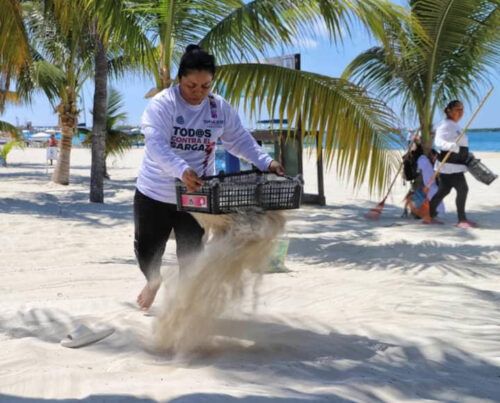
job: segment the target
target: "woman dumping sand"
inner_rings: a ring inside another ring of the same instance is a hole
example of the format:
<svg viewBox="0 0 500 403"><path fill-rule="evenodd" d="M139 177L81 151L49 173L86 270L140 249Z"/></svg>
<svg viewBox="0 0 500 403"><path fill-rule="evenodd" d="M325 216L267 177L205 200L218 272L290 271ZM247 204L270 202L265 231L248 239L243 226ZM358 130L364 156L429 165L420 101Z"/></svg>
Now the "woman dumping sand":
<svg viewBox="0 0 500 403"><path fill-rule="evenodd" d="M176 251L181 271L190 265L190 258L202 249L203 229L191 215L182 211L176 211L175 179L179 178L185 183L189 191L196 191L203 183L199 176L215 174L214 147L219 137L227 150L250 161L261 170L283 175L283 167L262 150L250 133L244 129L236 112L223 98L209 92L216 69L214 57L195 45L190 45L181 59L178 74L179 84L162 91L152 99L143 115L142 124L145 137L145 153L137 182L134 200L134 212L135 230L134 249L140 268L147 280L137 299L140 309L147 310L151 306L161 283L160 267L167 240L173 228L176 236Z"/></svg>

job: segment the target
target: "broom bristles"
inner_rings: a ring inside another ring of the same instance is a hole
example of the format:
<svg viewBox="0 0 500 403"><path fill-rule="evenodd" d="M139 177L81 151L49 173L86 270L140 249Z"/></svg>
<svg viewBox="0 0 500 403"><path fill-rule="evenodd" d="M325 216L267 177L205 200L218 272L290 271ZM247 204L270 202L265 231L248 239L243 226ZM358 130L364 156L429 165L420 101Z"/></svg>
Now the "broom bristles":
<svg viewBox="0 0 500 403"><path fill-rule="evenodd" d="M416 207L413 203L410 197L406 201L406 202L409 207L411 212L418 217L421 218L424 223L429 223L433 220L430 214L430 207L429 200L426 198L420 207Z"/></svg>
<svg viewBox="0 0 500 403"><path fill-rule="evenodd" d="M377 207L372 208L369 212L365 214L365 217L369 219L375 220L379 219L380 216L384 207L384 203L382 202L375 206Z"/></svg>

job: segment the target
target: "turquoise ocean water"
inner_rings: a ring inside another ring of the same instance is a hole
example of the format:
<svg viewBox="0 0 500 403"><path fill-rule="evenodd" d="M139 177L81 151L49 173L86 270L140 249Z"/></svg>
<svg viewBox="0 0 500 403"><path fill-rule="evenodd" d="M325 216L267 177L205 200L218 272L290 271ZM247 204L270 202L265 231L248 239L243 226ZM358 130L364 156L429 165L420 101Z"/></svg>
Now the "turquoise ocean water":
<svg viewBox="0 0 500 403"><path fill-rule="evenodd" d="M500 152L500 129L492 130L484 130L468 132L469 142L469 148L473 151L483 151ZM73 145L80 146L83 139L83 135L73 136ZM395 144L390 148L401 148L399 145ZM29 135L25 135L25 139L29 139L32 133L27 134ZM60 139L60 133L57 133L55 138Z"/></svg>
<svg viewBox="0 0 500 403"><path fill-rule="evenodd" d="M500 152L500 129L490 130L486 129L484 130L474 130L467 133L469 141L469 149L473 152ZM403 149L406 143L404 142L402 146L400 143L393 142L389 147L391 149Z"/></svg>
<svg viewBox="0 0 500 403"><path fill-rule="evenodd" d="M473 131L468 133L469 141L469 148L473 151L487 151L500 152L500 130L494 131L483 130L481 131Z"/></svg>

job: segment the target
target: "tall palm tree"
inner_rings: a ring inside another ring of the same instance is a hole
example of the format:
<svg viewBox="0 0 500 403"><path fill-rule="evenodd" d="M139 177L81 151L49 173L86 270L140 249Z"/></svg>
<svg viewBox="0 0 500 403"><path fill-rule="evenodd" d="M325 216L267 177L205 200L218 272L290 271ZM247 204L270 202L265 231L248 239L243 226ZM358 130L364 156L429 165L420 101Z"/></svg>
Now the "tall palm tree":
<svg viewBox="0 0 500 403"><path fill-rule="evenodd" d="M490 83L491 74L499 74L500 52L500 0L412 0L410 4L411 15L418 24L412 26L403 20L399 25L388 24L383 36L383 44L365 51L354 59L346 69L343 76L354 80L358 84L364 86L377 93L381 99L389 100L394 99L401 103L401 112L408 118L418 120L425 138L429 138L433 120L437 107L441 107L451 99L460 99L469 100L479 97L483 88ZM415 32L414 26L421 26L424 36Z"/></svg>
<svg viewBox="0 0 500 403"><path fill-rule="evenodd" d="M141 27L141 21L133 14L124 12L126 1L122 0L77 0L82 3L82 7L90 17L92 22L92 35L94 42L94 80L95 84L93 114L92 155L90 189L89 198L91 202L103 203L104 199L104 179L107 175L106 168L106 159L107 151L106 140L110 140L107 124L107 90L109 74L120 75L126 70L140 69L149 64L148 58L152 58L152 50L149 45L149 41Z"/></svg>
<svg viewBox="0 0 500 403"><path fill-rule="evenodd" d="M382 37L387 20L395 24L397 20L404 17L403 11L385 0L257 0L246 2L239 0L137 0L131 3L130 11L143 17L146 30L157 48L155 64L150 66L157 85L147 95L153 95L173 83L172 72L177 65L186 46L190 43L197 43L216 56L221 65L217 74L217 90L236 104L245 96L251 110L256 111L265 102L271 115L277 115L296 125L300 121L304 132L319 132L319 142L325 140L327 157L331 160L335 154L338 171L354 178L355 185L361 183L368 176L370 188L383 187L392 164L391 154L384 149L388 139L387 133L395 124L390 110L381 102L367 96L364 90L344 80L260 63L240 63L256 60L272 52L294 44L298 39L312 35L318 23L325 22L334 42L341 41L343 33L351 29L353 17L359 20L378 37Z"/></svg>
<svg viewBox="0 0 500 403"><path fill-rule="evenodd" d="M57 112L62 134L59 157L51 179L55 182L61 184L68 184L72 138L76 131L79 112L77 104L78 94L83 84L88 78L92 72L93 52L88 20L77 2L65 2L67 7L57 7L63 0L23 1L23 18L29 38L33 54L33 63L27 68L22 71L18 81L18 90L23 96L33 92L35 88L41 88L45 93Z"/></svg>

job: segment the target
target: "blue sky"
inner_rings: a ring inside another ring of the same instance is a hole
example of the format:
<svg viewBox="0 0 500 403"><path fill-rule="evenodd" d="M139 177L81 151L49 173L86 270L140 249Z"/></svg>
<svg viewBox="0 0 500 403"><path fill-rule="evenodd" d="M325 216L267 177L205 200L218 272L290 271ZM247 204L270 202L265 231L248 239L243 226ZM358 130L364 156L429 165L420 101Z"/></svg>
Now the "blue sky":
<svg viewBox="0 0 500 403"><path fill-rule="evenodd" d="M344 39L343 45L337 46L331 45L328 40L322 38L303 42L295 49L285 49L284 53L301 52L302 70L309 71L335 77L339 77L345 66L357 55L375 44L367 35L361 27L358 31L354 32L353 37ZM124 95L125 110L128 115L128 124L136 125L140 124L140 117L148 101L144 98L144 94L153 86L153 82L145 78L130 75L112 85ZM57 124L57 117L44 95L39 95L34 98L32 105L24 106L8 106L1 119L13 123L25 124L26 121L31 121L34 126L53 126ZM500 74L494 78L494 84L496 89L473 123L471 127L500 127ZM92 106L93 83L89 83L84 89L83 94L86 113L81 115L79 120L91 125L91 117L90 110ZM476 105L466 105L465 123ZM242 119L248 126L248 120L242 115ZM440 116L436 116L436 121L440 120ZM84 109L81 103L79 108Z"/></svg>

